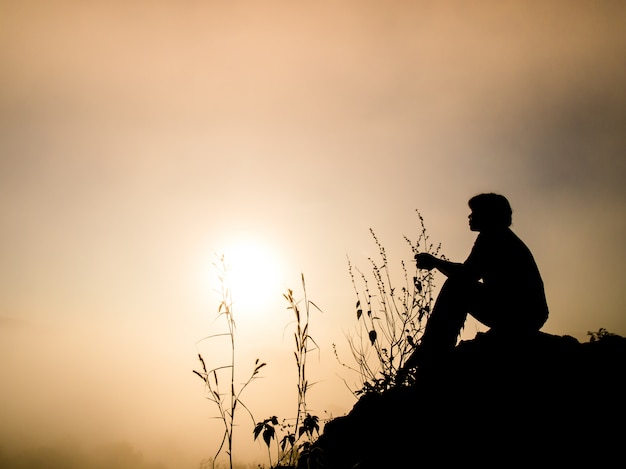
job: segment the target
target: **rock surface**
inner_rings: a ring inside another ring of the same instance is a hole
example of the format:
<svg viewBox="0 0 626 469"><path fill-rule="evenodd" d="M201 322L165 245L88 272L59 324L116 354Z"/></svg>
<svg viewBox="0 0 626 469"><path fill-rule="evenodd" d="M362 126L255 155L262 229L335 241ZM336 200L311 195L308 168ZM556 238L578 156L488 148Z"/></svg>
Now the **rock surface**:
<svg viewBox="0 0 626 469"><path fill-rule="evenodd" d="M538 467L588 464L592 467L624 466L626 456L626 339L612 334L604 335L597 340L581 343L572 337L540 333L524 337L500 337L489 333L479 334L472 340L461 342L446 360L424 374L418 374L415 385L363 396L346 416L336 418L326 424L324 431L313 447L308 458L301 458L299 467L340 469L410 467L420 468L477 465L483 467Z"/></svg>

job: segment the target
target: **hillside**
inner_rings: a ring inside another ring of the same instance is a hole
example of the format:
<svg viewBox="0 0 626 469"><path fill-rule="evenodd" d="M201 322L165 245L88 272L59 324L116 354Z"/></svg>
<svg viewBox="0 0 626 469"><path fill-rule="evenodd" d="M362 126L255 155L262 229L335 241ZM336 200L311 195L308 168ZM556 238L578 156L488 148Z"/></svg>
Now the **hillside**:
<svg viewBox="0 0 626 469"><path fill-rule="evenodd" d="M626 338L611 334L597 334L588 342L582 343L572 337L538 333L528 338L500 337L484 332L472 340L460 342L448 359L427 375L419 375L415 386L392 390L380 395L366 395L358 401L348 415L329 421L306 461L301 457L300 467L343 469L362 469L392 467L446 467L475 464L485 467L557 466L589 464L593 467L604 467L615 461L624 464L626 433Z"/></svg>

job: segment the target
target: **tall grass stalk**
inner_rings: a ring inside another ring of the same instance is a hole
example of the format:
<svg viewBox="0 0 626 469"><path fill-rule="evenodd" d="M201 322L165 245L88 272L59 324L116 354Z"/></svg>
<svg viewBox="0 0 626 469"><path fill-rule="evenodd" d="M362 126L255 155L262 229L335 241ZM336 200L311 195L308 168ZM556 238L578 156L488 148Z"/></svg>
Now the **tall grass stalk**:
<svg viewBox="0 0 626 469"><path fill-rule="evenodd" d="M307 392L314 383L309 383L307 376L307 358L309 353L320 348L309 333L311 307L323 312L318 306L308 299L304 275L301 275L301 280L304 299L299 301L295 299L293 291L289 288L283 296L289 305L287 309L292 310L296 319L295 323L296 329L294 333L295 345L294 355L297 369L297 403L295 423L289 424L284 419L281 425L277 416L272 416L256 424L253 435L256 440L261 434L268 448L268 456L271 468L273 467L270 449L271 440L275 438L277 447L277 465L295 466L299 457L308 450L316 435L319 435L319 420L317 416L311 414L307 406ZM275 430L283 431L284 435L279 444Z"/></svg>
<svg viewBox="0 0 626 469"><path fill-rule="evenodd" d="M259 370L267 364L260 363L258 357L255 361L253 371L245 382L238 389L235 384L236 362L235 358L236 344L236 326L234 318L232 298L227 275L228 271L224 256L221 256L217 262L213 264L216 269L220 286L220 294L221 300L219 305L217 318L223 318L226 325L226 332L211 335L204 338L198 342L215 339L219 337L227 337L230 345L230 358L229 363L211 368L207 368L205 361L199 352L198 356L201 366L201 371L193 370L193 372L203 380L206 390L206 398L216 406L219 414L219 419L223 422L224 430L219 447L212 460L212 467L215 467L215 461L225 447L229 462L229 467L233 469L233 433L235 425L236 410L239 406L245 409L254 423L254 418L248 407L241 401L241 395L245 389L257 377ZM227 376L226 385L229 390L225 393L219 385L225 381L218 379L223 375Z"/></svg>
<svg viewBox="0 0 626 469"><path fill-rule="evenodd" d="M319 308L312 302L308 300L307 296L304 276L302 275L302 285L304 296L304 313L300 310L299 303L294 299L292 290L288 288L288 293L283 295L289 304L288 309L293 310L296 318L296 331L294 335L296 346L294 354L298 372L297 397L296 428L300 428L299 425L301 420L307 414L306 397L307 391L312 384L309 384L306 375L306 365L308 352L319 348L312 337L308 333L309 329L310 307L312 306L319 310ZM314 345L313 349L309 349L309 341Z"/></svg>
<svg viewBox="0 0 626 469"><path fill-rule="evenodd" d="M358 375L361 387L352 391L357 395L369 392L381 392L394 386L404 384L397 382L398 371L402 368L420 340L431 311L434 295L434 277L432 271L418 270L415 266L410 276L406 263L401 261L402 280L400 288L396 288L386 250L372 229L369 230L378 250L378 258L368 258L371 271L369 275L356 268L348 258L348 269L356 296L356 311L357 327L354 335L348 335L347 339L354 363L350 366L341 360L335 346L335 354L341 364ZM426 252L438 256L441 246L434 246L429 240L422 215L417 211L420 227L417 239L413 241L405 236L405 240L409 245L412 253Z"/></svg>

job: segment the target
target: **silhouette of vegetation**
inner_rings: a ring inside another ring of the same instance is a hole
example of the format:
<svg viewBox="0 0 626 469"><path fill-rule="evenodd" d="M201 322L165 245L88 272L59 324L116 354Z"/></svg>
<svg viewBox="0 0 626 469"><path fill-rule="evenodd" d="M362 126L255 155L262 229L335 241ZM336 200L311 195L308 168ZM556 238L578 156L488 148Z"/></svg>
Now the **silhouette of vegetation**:
<svg viewBox="0 0 626 469"><path fill-rule="evenodd" d="M318 416L310 414L306 401L307 392L314 383L309 383L307 376L307 357L309 353L320 348L309 333L310 311L312 307L321 312L320 308L308 299L304 275L301 278L304 299L300 301L296 300L292 290L288 289L284 297L288 303L288 309L292 310L295 316L296 329L294 333L295 345L294 357L296 362L298 378L297 387L297 406L295 423L290 424L284 419L280 424L277 416L272 416L257 423L253 432L255 441L261 435L267 447L270 466L273 467L270 446L272 440L276 440L277 468L281 465L295 466L301 454L306 453L320 430ZM277 431L283 434L282 440L278 441Z"/></svg>
<svg viewBox="0 0 626 469"><path fill-rule="evenodd" d="M432 272L413 268L411 276L404 261L400 262L403 278L399 289L392 278L391 267L384 247L373 230L369 230L378 249L378 258L369 258L371 272L369 276L359 269L348 259L348 269L357 298L355 311L357 323L355 335L346 337L355 363L351 366L341 360L334 345L336 359L345 367L356 374L360 381L360 387L352 392L357 396L366 393L380 393L397 385L408 384L399 381L398 371L403 367L415 347L419 343L432 308L434 286L434 276ZM439 256L441 245L434 246L429 240L422 215L416 210L421 229L415 242L404 236L414 255L424 252Z"/></svg>
<svg viewBox="0 0 626 469"><path fill-rule="evenodd" d="M589 331L588 330L587 334L589 337L589 342L598 342L604 340L605 340L610 337L616 337L617 335L613 333L608 332L605 328L600 328L597 332Z"/></svg>
<svg viewBox="0 0 626 469"><path fill-rule="evenodd" d="M224 428L221 442L215 456L210 460L212 467L215 467L215 461L226 445L226 451L229 461L229 468L233 468L233 435L237 407L242 407L247 411L254 424L254 416L241 400L241 395L244 390L257 376L259 372L266 364L256 359L253 370L246 382L237 389L235 385L235 330L236 326L233 313L231 292L228 285L227 268L223 255L213 266L217 268L219 282L221 289L220 293L221 299L218 309L218 318L223 316L227 332L211 335L200 340L202 341L214 339L220 337L228 337L230 345L230 363L208 369L202 355L198 352L198 358L201 365L201 371L193 370L195 374L201 378L205 385L207 393L206 398L216 406ZM228 391L224 392L219 383L227 383ZM226 373L226 380L218 379Z"/></svg>

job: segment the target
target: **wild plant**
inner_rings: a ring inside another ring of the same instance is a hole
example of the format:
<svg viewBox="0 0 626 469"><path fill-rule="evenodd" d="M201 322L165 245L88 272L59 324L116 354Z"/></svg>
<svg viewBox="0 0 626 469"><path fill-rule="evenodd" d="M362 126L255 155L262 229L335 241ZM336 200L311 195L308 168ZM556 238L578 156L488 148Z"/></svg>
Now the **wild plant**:
<svg viewBox="0 0 626 469"><path fill-rule="evenodd" d="M615 334L610 332L605 328L601 328L597 331L588 331L587 334L589 337L589 342L597 342L606 340L607 338L614 337L617 335Z"/></svg>
<svg viewBox="0 0 626 469"><path fill-rule="evenodd" d="M241 400L241 395L247 386L257 377L260 369L264 367L267 363L260 363L258 357L254 364L253 370L247 380L237 388L235 384L236 369L235 352L236 326L233 313L233 306L231 292L228 284L227 267L223 254L217 262L213 264L217 271L220 288L221 300L218 307L217 319L223 318L226 326L226 332L219 333L208 336L198 341L214 340L219 337L226 337L230 345L230 362L212 368L208 368L200 352L198 356L201 366L201 371L193 370L193 373L200 377L204 383L206 390L206 398L216 406L224 428L221 442L215 455L210 461L213 468L215 467L215 462L225 446L230 468L233 469L233 432L235 425L236 408L241 407L246 410L254 424L255 420L251 412ZM219 383L226 383L228 390L224 391Z"/></svg>
<svg viewBox="0 0 626 469"><path fill-rule="evenodd" d="M294 466L301 455L309 449L320 429L319 424L319 418L308 411L306 398L308 390L315 383L309 383L307 376L307 358L309 353L320 348L309 333L310 313L312 307L321 312L320 308L307 297L304 275L302 275L301 280L304 297L301 301L296 300L292 290L288 289L284 297L288 303L288 309L294 311L296 329L294 333L295 345L294 355L296 363L298 379L297 384L297 405L295 421L292 425L285 418L280 423L277 416L272 416L256 424L253 432L255 440L261 435L267 447L270 466L273 467L270 446L272 440L276 440L277 465L283 465ZM283 438L278 443L277 431L283 434Z"/></svg>
<svg viewBox="0 0 626 469"><path fill-rule="evenodd" d="M340 359L335 345L335 356L343 366L356 373L360 380L360 388L354 391L355 396L371 392L380 393L397 385L403 385L398 374L415 348L419 343L431 311L435 286L433 272L415 268L410 276L405 260L401 261L402 283L398 290L392 276L392 270L384 247L377 237L373 229L369 230L378 250L378 258L368 258L372 272L369 276L360 270L348 259L348 270L356 296L356 313L357 325L354 335L347 335L348 345L354 361L354 365L348 365ZM429 240L422 215L416 210L420 225L420 230L414 242L404 235L413 255L424 252L439 256L441 245L434 246Z"/></svg>

